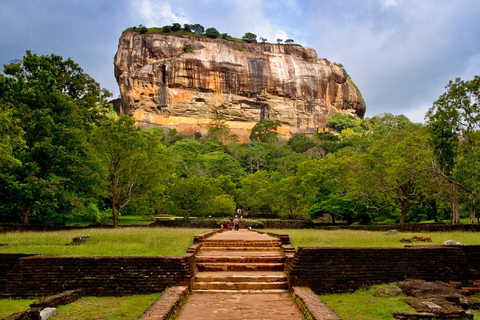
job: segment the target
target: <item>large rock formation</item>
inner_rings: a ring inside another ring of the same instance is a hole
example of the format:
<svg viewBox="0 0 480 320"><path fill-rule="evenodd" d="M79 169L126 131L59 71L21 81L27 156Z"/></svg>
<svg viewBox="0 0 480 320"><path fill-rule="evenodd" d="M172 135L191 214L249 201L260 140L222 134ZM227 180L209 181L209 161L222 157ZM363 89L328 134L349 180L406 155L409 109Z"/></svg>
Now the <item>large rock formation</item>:
<svg viewBox="0 0 480 320"><path fill-rule="evenodd" d="M286 45L251 43L238 43L221 39L210 39L205 37L179 36L156 34L142 34L132 31L126 31L121 36L115 59L115 74L120 90L122 99L121 112L133 116L139 122L148 123L192 133L198 131L205 133L211 120L218 115L223 115L233 134L238 134L240 141L248 140L249 130L262 118L279 121L282 125L278 130L280 134L311 133L322 131L328 119L338 112L349 113L362 118L365 112L365 104L357 88L349 80L345 70L325 59L318 59L315 50L295 45Z"/></svg>

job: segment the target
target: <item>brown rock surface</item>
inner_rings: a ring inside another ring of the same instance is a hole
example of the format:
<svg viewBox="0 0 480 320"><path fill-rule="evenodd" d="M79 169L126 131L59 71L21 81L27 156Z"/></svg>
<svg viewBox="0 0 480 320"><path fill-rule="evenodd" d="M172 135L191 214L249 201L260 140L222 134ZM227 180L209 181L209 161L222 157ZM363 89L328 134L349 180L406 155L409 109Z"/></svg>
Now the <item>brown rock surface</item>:
<svg viewBox="0 0 480 320"><path fill-rule="evenodd" d="M251 128L262 118L281 122L278 132L287 136L293 133L313 133L323 129L327 120L337 112L348 113L363 117L365 110L365 104L357 88L349 80L345 70L325 59L318 59L315 51L301 46L251 43L238 43L221 39L212 39L201 37L148 34L143 35L137 32L125 31L120 38L118 50L115 56L115 74L122 97L121 113L133 115L137 121L189 132L199 131L205 133L210 120L219 114L223 115L233 134L237 134L242 142L247 139Z"/></svg>

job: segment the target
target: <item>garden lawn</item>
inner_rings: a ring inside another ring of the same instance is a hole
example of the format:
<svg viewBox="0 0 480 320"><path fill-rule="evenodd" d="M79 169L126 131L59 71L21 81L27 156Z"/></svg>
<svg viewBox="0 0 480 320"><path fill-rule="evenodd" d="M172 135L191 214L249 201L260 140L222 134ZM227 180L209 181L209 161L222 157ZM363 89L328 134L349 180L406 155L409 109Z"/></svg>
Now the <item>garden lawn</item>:
<svg viewBox="0 0 480 320"><path fill-rule="evenodd" d="M21 299L0 299L0 319L2 319L16 313L22 312L28 309L29 309L29 305L39 300Z"/></svg>
<svg viewBox="0 0 480 320"><path fill-rule="evenodd" d="M380 320L393 319L393 312L415 312L415 310L409 306L401 299L406 297L402 295L395 297L376 297L372 294L381 287L386 285L379 285L366 289L357 290L353 293L333 294L320 296L323 301L329 306L344 320Z"/></svg>
<svg viewBox="0 0 480 320"><path fill-rule="evenodd" d="M396 297L376 297L373 295L379 288L393 285L377 285L370 288L357 290L356 292L350 293L335 294L321 295L320 298L329 306L344 320L393 320L393 312L414 312L416 311L401 300L406 297L403 294ZM469 310L474 316L474 320L480 320L480 310Z"/></svg>
<svg viewBox="0 0 480 320"><path fill-rule="evenodd" d="M304 229L276 229L267 231L289 234L291 243L295 248L302 247L320 246L335 247L403 247L407 244L399 241L403 238L410 238L413 236L428 236L434 241L430 243L422 242L416 242L411 244L426 245L440 245L447 240L455 240L467 245L480 245L480 233L460 231L456 232L398 232L397 234L387 235L382 231L362 231L342 229L328 230Z"/></svg>
<svg viewBox="0 0 480 320"><path fill-rule="evenodd" d="M157 293L156 294L144 295L136 295L121 297L85 297L67 305L58 307L58 314L50 319L53 320L87 320L96 319L119 320L138 319L161 294Z"/></svg>
<svg viewBox="0 0 480 320"><path fill-rule="evenodd" d="M9 244L5 246L0 246L0 253L50 254L60 256L180 256L186 253L187 248L193 243L193 236L210 230L203 229L167 228L131 227L127 228L105 229L90 229L59 231L37 232L14 232L0 233L0 244ZM84 244L78 245L70 245L73 238L82 235L89 235Z"/></svg>

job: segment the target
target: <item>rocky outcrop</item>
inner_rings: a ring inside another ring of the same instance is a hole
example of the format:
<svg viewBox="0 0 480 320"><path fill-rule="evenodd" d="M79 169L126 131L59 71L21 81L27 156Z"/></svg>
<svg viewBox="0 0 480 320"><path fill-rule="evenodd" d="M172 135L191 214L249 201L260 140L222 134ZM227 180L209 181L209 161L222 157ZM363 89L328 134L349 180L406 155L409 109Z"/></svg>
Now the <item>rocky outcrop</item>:
<svg viewBox="0 0 480 320"><path fill-rule="evenodd" d="M125 31L120 38L118 50L115 56L115 74L122 98L121 113L132 115L139 122L154 124L192 133L196 131L206 132L210 120L221 114L233 133L238 135L241 141L246 140L253 125L261 119L268 119L280 122L279 134L289 135L293 133L314 133L322 130L329 118L338 112L349 113L362 118L365 112L365 104L358 89L349 80L345 70L325 59L318 59L315 50L295 45L286 45L251 43L240 43L219 39L211 39L201 36L179 36L156 34L142 34L132 31Z"/></svg>

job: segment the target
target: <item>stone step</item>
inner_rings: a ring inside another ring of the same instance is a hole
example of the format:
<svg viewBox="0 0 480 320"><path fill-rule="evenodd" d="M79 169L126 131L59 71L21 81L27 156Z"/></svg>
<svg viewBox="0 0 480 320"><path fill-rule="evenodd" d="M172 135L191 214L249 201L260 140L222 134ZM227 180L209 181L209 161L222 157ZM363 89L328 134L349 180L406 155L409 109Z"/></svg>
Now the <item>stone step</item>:
<svg viewBox="0 0 480 320"><path fill-rule="evenodd" d="M279 271L270 272L270 271L261 272L260 270L256 272L240 272L236 273L228 272L198 272L195 276L195 281L200 282L265 282L287 282L287 276L283 272Z"/></svg>
<svg viewBox="0 0 480 320"><path fill-rule="evenodd" d="M199 271L260 271L284 271L284 263L245 263L217 262L211 263L213 262L196 262L197 267Z"/></svg>
<svg viewBox="0 0 480 320"><path fill-rule="evenodd" d="M264 256L266 255L260 256L221 256L215 255L211 256L205 255L201 255L196 257L196 264L203 263L253 263L257 264L268 263L284 263L285 258L279 255L277 256Z"/></svg>
<svg viewBox="0 0 480 320"><path fill-rule="evenodd" d="M288 289L275 289L255 290L202 290L194 289L193 288L192 293L215 293L234 294L239 294L237 293L245 294L271 294L284 293L288 293Z"/></svg>
<svg viewBox="0 0 480 320"><path fill-rule="evenodd" d="M202 251L279 251L279 247L274 246L266 247L250 247L246 246L234 247L214 247L206 246L201 248Z"/></svg>
<svg viewBox="0 0 480 320"><path fill-rule="evenodd" d="M275 240L259 241L250 241L228 240L207 240L202 243L202 247L231 247L229 248L238 247L281 247L281 242Z"/></svg>
<svg viewBox="0 0 480 320"><path fill-rule="evenodd" d="M193 290L261 290L284 289L288 289L288 284L286 281L272 282L231 282L221 281L219 282L195 282L193 286Z"/></svg>
<svg viewBox="0 0 480 320"><path fill-rule="evenodd" d="M246 251L238 251L216 250L212 251L206 250L200 250L197 255L197 257L260 257L258 258L267 257L274 257L281 258L285 256L279 251L252 251L254 250Z"/></svg>

